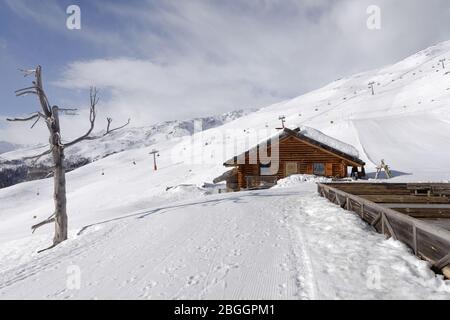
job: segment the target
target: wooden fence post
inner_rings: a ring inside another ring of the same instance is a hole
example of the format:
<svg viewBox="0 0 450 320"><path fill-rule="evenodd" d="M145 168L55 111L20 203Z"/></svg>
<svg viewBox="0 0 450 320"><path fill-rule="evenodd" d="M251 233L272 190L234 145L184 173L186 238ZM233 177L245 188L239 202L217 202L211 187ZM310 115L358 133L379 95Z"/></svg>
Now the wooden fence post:
<svg viewBox="0 0 450 320"><path fill-rule="evenodd" d="M364 221L364 203L361 203L361 217Z"/></svg>
<svg viewBox="0 0 450 320"><path fill-rule="evenodd" d="M413 249L416 256L418 256L418 250L417 233L417 229L415 224L413 224Z"/></svg>

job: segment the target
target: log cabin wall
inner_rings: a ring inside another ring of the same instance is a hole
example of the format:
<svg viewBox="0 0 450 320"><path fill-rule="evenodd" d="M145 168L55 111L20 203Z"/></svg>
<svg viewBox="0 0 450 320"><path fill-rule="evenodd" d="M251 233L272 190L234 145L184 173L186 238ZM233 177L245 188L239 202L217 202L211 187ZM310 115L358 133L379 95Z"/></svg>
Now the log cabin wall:
<svg viewBox="0 0 450 320"><path fill-rule="evenodd" d="M340 157L291 136L279 142L279 156L280 162L277 174L278 179L282 179L286 177L286 162L297 162L297 174L314 174L314 163L320 163L324 165L325 172L324 176L342 178L347 176L347 166L355 165ZM260 161L258 157L258 164L247 164L239 165L238 170L238 182L239 188L246 188L246 176L256 176L260 175ZM246 163L248 163L248 159L246 159Z"/></svg>
<svg viewBox="0 0 450 320"><path fill-rule="evenodd" d="M226 180L226 186L228 191L232 191L237 189L239 188L238 179L238 168L233 168Z"/></svg>
<svg viewBox="0 0 450 320"><path fill-rule="evenodd" d="M238 184L240 188L245 188L247 187L246 178L248 176L255 176L259 175L259 164L247 164L243 165L238 166Z"/></svg>

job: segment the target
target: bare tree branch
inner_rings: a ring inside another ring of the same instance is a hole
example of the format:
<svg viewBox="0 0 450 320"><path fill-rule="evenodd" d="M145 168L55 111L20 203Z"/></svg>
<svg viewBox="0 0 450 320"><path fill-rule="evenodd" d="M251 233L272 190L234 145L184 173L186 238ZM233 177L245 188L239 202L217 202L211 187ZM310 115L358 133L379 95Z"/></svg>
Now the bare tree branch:
<svg viewBox="0 0 450 320"><path fill-rule="evenodd" d="M50 104L47 98L43 89L41 74L41 66L39 66L33 70L26 70L18 69L25 75L23 76L28 76L35 73L36 81L32 81L33 86L25 88L15 91L16 96L21 96L29 94L34 94L38 95L42 110L46 117L51 117L51 109Z"/></svg>
<svg viewBox="0 0 450 320"><path fill-rule="evenodd" d="M52 147L51 149L47 150L44 152L38 155L34 156L27 157L21 158L24 160L33 160L32 162L33 166L38 160L44 156L52 153L53 149Z"/></svg>
<svg viewBox="0 0 450 320"><path fill-rule="evenodd" d="M54 172L52 171L48 173L45 177L46 178L48 178L54 175Z"/></svg>
<svg viewBox="0 0 450 320"><path fill-rule="evenodd" d="M107 125L106 134L109 132L111 123L112 123L113 119L109 117L105 118L107 119Z"/></svg>
<svg viewBox="0 0 450 320"><path fill-rule="evenodd" d="M106 133L102 136L105 136L113 132L121 129L125 127L130 124L131 119L129 118L127 122L123 125L119 127L112 129L110 129L110 125L112 121L112 118L107 117L107 128Z"/></svg>
<svg viewBox="0 0 450 320"><path fill-rule="evenodd" d="M90 93L90 114L89 119L90 123L90 127L86 133L82 136L68 143L64 144L64 148L69 147L84 140L89 139L89 137L93 130L95 125L96 113L96 104L98 103L99 99L97 96L98 92L96 88L92 87L91 86Z"/></svg>
<svg viewBox="0 0 450 320"><path fill-rule="evenodd" d="M20 69L18 70L24 74L24 77L26 77L32 74L36 73L36 69L30 69L26 70L24 69Z"/></svg>
<svg viewBox="0 0 450 320"><path fill-rule="evenodd" d="M20 89L14 91L15 93L19 93L21 91L30 90L35 89L33 90L37 90L37 89L36 85L34 85L32 86ZM35 83L33 80L33 84Z"/></svg>
<svg viewBox="0 0 450 320"><path fill-rule="evenodd" d="M45 118L45 117L42 113L38 112L36 112L36 113L28 117L24 118L7 118L6 120L10 122L24 122L36 119L32 126L31 125L31 130L36 125L41 118Z"/></svg>
<svg viewBox="0 0 450 320"><path fill-rule="evenodd" d="M32 87L23 88L15 91L16 96L21 96L29 94L38 94L38 88L35 86L30 86Z"/></svg>
<svg viewBox="0 0 450 320"><path fill-rule="evenodd" d="M38 251L37 252L37 253L41 253L51 249L55 247L58 243L54 243L54 244L46 248L42 249Z"/></svg>
<svg viewBox="0 0 450 320"><path fill-rule="evenodd" d="M37 91L29 90L28 91L24 91L19 93L16 93L16 95L17 97L29 95L27 94L33 94L38 95L38 92Z"/></svg>
<svg viewBox="0 0 450 320"><path fill-rule="evenodd" d="M109 117L107 117L107 128L105 133L101 136L90 136L93 130L95 125L96 115L96 106L99 101L98 94L98 90L93 86L90 91L90 115L89 119L90 123L90 127L88 131L83 135L76 139L70 142L63 144L64 148L66 148L76 144L84 140L93 140L98 139L123 128L130 124L131 118L123 125L119 127L112 129L110 127L113 120ZM72 108L67 110L73 110Z"/></svg>
<svg viewBox="0 0 450 320"><path fill-rule="evenodd" d="M41 117L40 115L39 115L36 120L31 127L32 130L34 127L39 121Z"/></svg>
<svg viewBox="0 0 450 320"><path fill-rule="evenodd" d="M38 113L36 113L28 117L24 118L7 118L6 120L10 122L17 122L15 121L24 122L29 121L40 117L40 114Z"/></svg>
<svg viewBox="0 0 450 320"><path fill-rule="evenodd" d="M52 214L52 215L45 220L39 223L32 226L31 225L32 233L34 233L38 228L50 223L54 222L55 220L54 215L55 217L55 213Z"/></svg>

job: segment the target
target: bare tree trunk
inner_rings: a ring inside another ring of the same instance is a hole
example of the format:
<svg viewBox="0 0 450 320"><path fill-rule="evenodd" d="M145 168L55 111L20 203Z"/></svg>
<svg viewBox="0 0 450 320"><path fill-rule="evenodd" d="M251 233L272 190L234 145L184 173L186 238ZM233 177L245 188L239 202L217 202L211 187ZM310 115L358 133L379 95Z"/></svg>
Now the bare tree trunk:
<svg viewBox="0 0 450 320"><path fill-rule="evenodd" d="M63 162L64 156L64 151L60 148L53 153L53 158L55 162L54 175L54 190L55 212L55 226L54 245L58 244L63 241L67 239L68 220L67 216L66 203L66 187L65 170Z"/></svg>
<svg viewBox="0 0 450 320"><path fill-rule="evenodd" d="M84 140L92 140L100 138L101 136L91 136L95 124L96 114L96 105L99 100L96 88L91 88L90 95L90 114L89 119L90 123L90 127L84 135L70 142L63 144L61 140L61 132L59 118L59 112L77 111L74 109L61 109L57 106L51 107L43 88L41 74L41 66L37 66L36 70L22 70L26 76L34 73L37 81L33 81L33 86L21 89L16 91L16 96L21 96L29 94L34 94L38 96L42 111L36 112L30 116L22 118L8 118L7 121L29 121L34 120L33 128L40 119L44 119L47 125L50 135L49 139L50 149L36 156L29 157L23 159L33 159L36 161L43 156L52 154L54 167L54 198L55 210L53 214L45 220L31 227L33 232L38 228L49 223L55 222L55 233L52 246L39 252L47 250L68 239L68 224L66 190L65 163L64 149L74 145ZM130 121L119 127L112 129L110 127L113 118L107 118L107 131L102 135L105 136L128 125Z"/></svg>
<svg viewBox="0 0 450 320"><path fill-rule="evenodd" d="M68 221L66 206L67 201L66 198L66 184L64 160L64 149L61 143L60 134L59 115L57 107L52 107L53 122L49 124L51 134L50 141L54 165L54 192L55 214L55 233L53 243L53 245L56 245L67 239Z"/></svg>

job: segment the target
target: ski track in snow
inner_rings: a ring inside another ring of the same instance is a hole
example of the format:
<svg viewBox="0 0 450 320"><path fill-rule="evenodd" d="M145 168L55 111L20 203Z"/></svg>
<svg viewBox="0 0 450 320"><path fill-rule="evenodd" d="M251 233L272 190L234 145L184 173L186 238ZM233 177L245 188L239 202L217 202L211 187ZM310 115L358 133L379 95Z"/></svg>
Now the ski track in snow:
<svg viewBox="0 0 450 320"><path fill-rule="evenodd" d="M450 286L430 271L426 263L417 259L402 245L376 234L355 216L319 197L314 183L305 183L298 187L210 196L193 201L170 204L155 213L151 210L87 228L81 236L75 236L50 252L35 256L27 263L20 263L20 255L17 256L17 264L12 263L0 273L0 298L101 299L129 298L146 299L278 299L423 298L450 299ZM375 290L367 286L367 267L374 264L380 269L381 287ZM79 266L81 273L81 289L70 290L66 285L69 278L68 266ZM24 255L30 254L28 247L16 247ZM44 246L49 239L43 237L39 245ZM0 253L8 244L0 246Z"/></svg>

